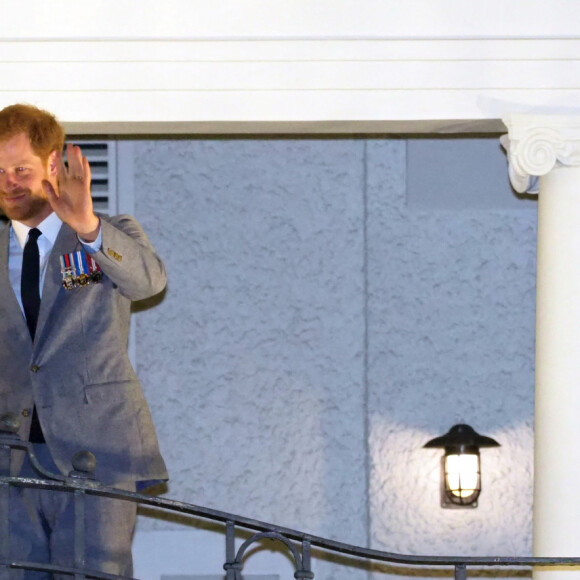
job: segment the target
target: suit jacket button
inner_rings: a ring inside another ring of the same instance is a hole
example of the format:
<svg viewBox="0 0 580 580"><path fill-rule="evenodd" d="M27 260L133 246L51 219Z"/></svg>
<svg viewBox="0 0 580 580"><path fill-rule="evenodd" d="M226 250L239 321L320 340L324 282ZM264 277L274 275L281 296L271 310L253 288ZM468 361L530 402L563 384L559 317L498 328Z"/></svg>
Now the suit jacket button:
<svg viewBox="0 0 580 580"><path fill-rule="evenodd" d="M33 373L37 373L40 369L41 368L37 365L32 365L30 368L30 369Z"/></svg>
<svg viewBox="0 0 580 580"><path fill-rule="evenodd" d="M30 410L26 408L22 410L22 416L24 417L28 417L30 413Z"/></svg>

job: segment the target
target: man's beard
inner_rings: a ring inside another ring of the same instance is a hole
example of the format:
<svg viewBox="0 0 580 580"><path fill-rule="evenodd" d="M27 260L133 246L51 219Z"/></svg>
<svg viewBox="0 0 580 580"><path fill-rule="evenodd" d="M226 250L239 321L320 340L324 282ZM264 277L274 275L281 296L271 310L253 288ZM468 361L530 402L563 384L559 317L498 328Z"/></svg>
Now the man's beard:
<svg viewBox="0 0 580 580"><path fill-rule="evenodd" d="M39 195L35 195L28 198L28 203L23 206L16 205L12 207L9 203L5 208L3 204L0 204L0 215L3 215L10 219L23 222L34 218L44 211L47 205L49 204L48 199ZM18 192L12 192L11 195L18 194ZM30 196L30 192L27 193Z"/></svg>

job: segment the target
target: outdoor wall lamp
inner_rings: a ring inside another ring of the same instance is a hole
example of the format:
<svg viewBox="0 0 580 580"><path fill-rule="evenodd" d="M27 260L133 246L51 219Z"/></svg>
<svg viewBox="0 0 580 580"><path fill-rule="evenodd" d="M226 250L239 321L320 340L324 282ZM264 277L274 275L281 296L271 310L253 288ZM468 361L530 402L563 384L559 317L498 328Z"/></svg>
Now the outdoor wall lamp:
<svg viewBox="0 0 580 580"><path fill-rule="evenodd" d="M483 447L495 447L501 445L492 438L480 435L470 425L458 424L450 429L447 434L431 440L424 445L425 448L444 448L445 452L442 458L441 481L441 506L445 508L475 508L481 491L481 473L479 449Z"/></svg>

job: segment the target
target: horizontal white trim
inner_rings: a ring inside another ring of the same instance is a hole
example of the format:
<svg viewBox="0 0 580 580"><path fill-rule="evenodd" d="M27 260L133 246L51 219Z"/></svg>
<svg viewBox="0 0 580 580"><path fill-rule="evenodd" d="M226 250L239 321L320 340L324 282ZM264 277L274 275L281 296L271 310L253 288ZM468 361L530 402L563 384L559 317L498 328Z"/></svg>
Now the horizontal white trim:
<svg viewBox="0 0 580 580"><path fill-rule="evenodd" d="M580 61L560 61L556 67L552 62L519 62L515 67L511 62L477 63L477 75L473 72L474 64L468 61L454 62L321 62L299 63L290 62L238 63L153 63L59 63L25 66L21 63L0 63L0 77L11 79L9 86L17 87L19 91L116 91L176 92L183 91L360 91L393 90L451 90L486 91L499 89L514 90L562 90L579 88ZM42 74L30 74L38 71L41 65Z"/></svg>
<svg viewBox="0 0 580 580"><path fill-rule="evenodd" d="M441 40L403 40L317 41L312 40L278 41L249 40L224 42L218 41L117 41L38 41L12 42L0 41L0 63L21 62L33 63L82 62L94 63L103 62L158 62L162 63L227 62L328 62L451 61L455 62L468 61L547 61L580 60L580 38L573 39L511 40Z"/></svg>
<svg viewBox="0 0 580 580"><path fill-rule="evenodd" d="M212 35L168 37L142 36L143 37L77 36L56 37L44 35L27 37L7 36L2 38L2 42L11 43L39 43L88 42L111 43L115 42L132 43L144 42L149 43L204 42L211 43L248 42L314 42L318 43L333 42L437 42L441 41L456 42L485 42L512 41L517 42L524 41L559 41L580 40L580 35L576 32L567 34L510 34L500 35L496 34L478 35L446 35L440 34L422 35L345 35L341 36L333 35L322 36L312 35L295 36L283 35L274 36L262 35L242 36L218 36Z"/></svg>
<svg viewBox="0 0 580 580"><path fill-rule="evenodd" d="M222 0L218 3L202 0L138 0L75 2L67 0L3 0L0 24L0 38L108 38L257 38L266 36L273 38L324 38L447 37L573 36L577 34L577 0L476 0L467 2L463 0L294 0Z"/></svg>
<svg viewBox="0 0 580 580"><path fill-rule="evenodd" d="M96 92L49 91L13 93L13 101L32 102L55 112L71 132L82 134L105 133L117 124L122 133L141 132L144 126L156 133L197 131L196 124L205 124L204 131L222 132L225 123L241 124L247 132L252 132L251 123L272 123L272 131L280 130L277 125L291 123L333 123L342 130L358 131L356 124L362 122L377 122L378 131L391 130L386 123L391 123L395 128L399 122L444 120L459 123L475 120L489 120L497 131L497 122L505 112L548 112L546 103L557 103L569 113L571 108L580 101L580 90L568 91L534 91L522 89L517 91L440 91L263 91L135 92L126 91ZM1 93L2 100L7 100L7 93ZM207 125L216 124L215 130ZM176 124L183 124L181 130Z"/></svg>

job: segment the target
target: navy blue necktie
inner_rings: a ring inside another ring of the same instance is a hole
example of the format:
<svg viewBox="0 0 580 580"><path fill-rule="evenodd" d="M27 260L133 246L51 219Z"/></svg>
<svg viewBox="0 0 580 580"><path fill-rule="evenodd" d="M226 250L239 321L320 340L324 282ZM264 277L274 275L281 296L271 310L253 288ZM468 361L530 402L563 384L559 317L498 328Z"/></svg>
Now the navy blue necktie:
<svg viewBox="0 0 580 580"><path fill-rule="evenodd" d="M34 340L40 304L40 261L37 240L41 233L36 227L29 231L28 239L24 247L23 256L21 282L21 297L28 327L31 338ZM44 439L35 404L33 411L31 430L29 440L34 443L44 443Z"/></svg>
<svg viewBox="0 0 580 580"><path fill-rule="evenodd" d="M23 307L27 323L31 338L34 339L40 304L40 260L37 240L41 233L36 227L29 231L28 239L23 250L23 256L21 280L21 295Z"/></svg>

